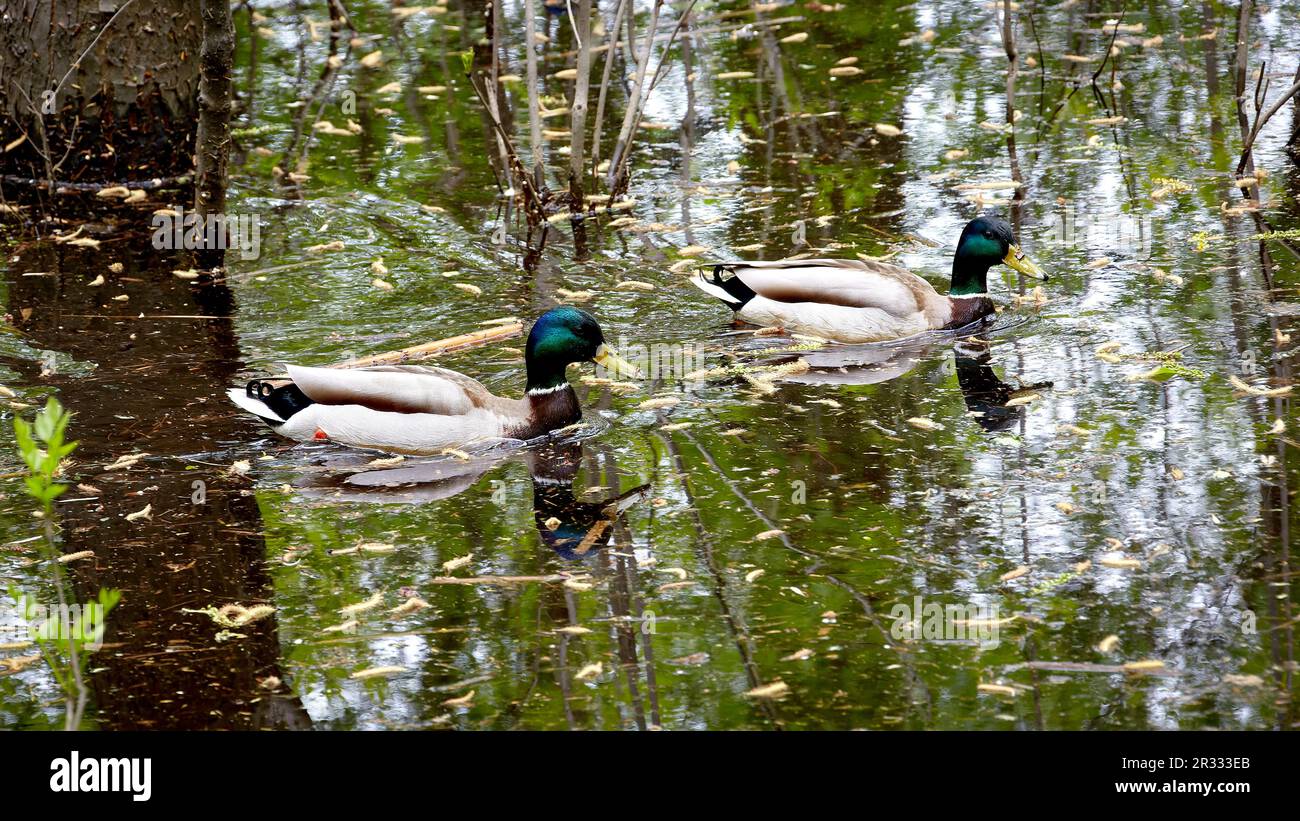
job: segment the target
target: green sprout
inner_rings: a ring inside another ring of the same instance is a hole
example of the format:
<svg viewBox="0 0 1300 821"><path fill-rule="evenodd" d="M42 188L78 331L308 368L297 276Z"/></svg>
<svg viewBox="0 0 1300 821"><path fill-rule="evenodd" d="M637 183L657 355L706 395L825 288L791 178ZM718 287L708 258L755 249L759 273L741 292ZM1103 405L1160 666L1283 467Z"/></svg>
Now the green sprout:
<svg viewBox="0 0 1300 821"><path fill-rule="evenodd" d="M107 614L120 600L120 591L100 588L96 602L68 607L63 577L65 567L60 561L54 519L54 501L68 489L66 484L58 480L64 461L77 448L77 442L66 442L65 433L72 416L51 396L32 423L16 416L14 423L16 439L28 472L24 479L26 493L39 502L44 531L44 542L54 570L54 582L58 597L58 612L52 615L20 590L10 588L10 593L35 627L31 632L54 676L65 692L65 730L80 729L89 693L82 674L80 655L86 645L101 640Z"/></svg>

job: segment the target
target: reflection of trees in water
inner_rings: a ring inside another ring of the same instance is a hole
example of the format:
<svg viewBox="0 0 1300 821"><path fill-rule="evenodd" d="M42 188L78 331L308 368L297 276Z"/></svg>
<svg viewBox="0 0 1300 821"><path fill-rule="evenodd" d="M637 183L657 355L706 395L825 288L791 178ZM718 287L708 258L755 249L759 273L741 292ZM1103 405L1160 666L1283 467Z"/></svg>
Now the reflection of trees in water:
<svg viewBox="0 0 1300 821"><path fill-rule="evenodd" d="M72 563L68 569L79 601L91 600L102 586L123 590L122 601L110 614L104 648L89 659L90 683L101 727L116 728L306 728L311 721L281 679L280 654L275 616L233 630L245 636L215 641L219 628L207 616L183 611L227 604L274 603L271 582L266 573L261 515L248 481L228 473L227 447L247 440L251 430L227 408L223 395L239 367L238 341L232 330L233 297L223 285L194 287L170 274L176 261L161 256L145 242L106 241L102 253L45 243L28 246L8 268L8 309L30 344L96 366L88 375L42 374L37 362L10 361L29 383L51 385L74 415L69 435L80 442L69 477L101 491L70 490L58 506L64 552L94 550L95 558ZM151 454L131 468L106 473L103 468L121 455L138 452ZM105 273L106 285L94 289L86 284L115 260L126 267L121 274ZM196 479L207 485L204 504L193 504ZM124 519L150 504L151 519ZM212 318L136 319L137 315ZM123 292L131 298L125 302L111 300ZM28 271L51 272L43 276L23 276Z"/></svg>

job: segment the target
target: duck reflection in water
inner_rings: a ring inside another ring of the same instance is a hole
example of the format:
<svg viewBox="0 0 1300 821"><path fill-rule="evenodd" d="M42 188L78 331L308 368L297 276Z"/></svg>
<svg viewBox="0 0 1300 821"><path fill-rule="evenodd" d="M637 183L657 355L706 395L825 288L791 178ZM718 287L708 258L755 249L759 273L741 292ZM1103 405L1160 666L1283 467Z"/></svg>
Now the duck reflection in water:
<svg viewBox="0 0 1300 821"><path fill-rule="evenodd" d="M1006 430L1011 427L1024 416L1024 405L1007 405L1014 399L1028 395L1038 390L1051 388L1052 381L1014 385L999 378L990 363L991 353L988 346L975 342L964 340L953 347L958 382L968 410L979 425L987 431L994 432Z"/></svg>
<svg viewBox="0 0 1300 821"><path fill-rule="evenodd" d="M608 545L618 517L648 494L649 485L645 484L611 497L596 501L577 498L574 493L574 482L583 461L583 448L575 443L543 446L529 451L526 458L532 475L534 516L540 539L565 560L581 560L592 552Z"/></svg>
<svg viewBox="0 0 1300 821"><path fill-rule="evenodd" d="M574 486L576 478L589 452L580 442L548 442L523 451L522 457L532 476L534 519L541 540L564 560L581 560L609 544L617 518L646 495L650 486L646 484L600 500L575 496ZM501 464L516 454L476 455L467 460L441 458L404 464L400 467L371 469L354 454L332 462L328 471L299 478L296 484L299 493L333 501L384 503L427 503L451 498L476 485L483 475ZM339 473L350 465L362 468L348 473Z"/></svg>

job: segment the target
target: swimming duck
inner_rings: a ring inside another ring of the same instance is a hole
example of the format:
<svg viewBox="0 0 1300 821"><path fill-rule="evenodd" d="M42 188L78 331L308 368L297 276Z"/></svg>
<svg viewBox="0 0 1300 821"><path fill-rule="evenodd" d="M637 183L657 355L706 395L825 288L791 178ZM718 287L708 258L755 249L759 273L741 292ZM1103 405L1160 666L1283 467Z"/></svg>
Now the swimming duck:
<svg viewBox="0 0 1300 821"><path fill-rule="evenodd" d="M961 328L995 312L994 303L987 297L987 269L1001 262L1031 277L1046 280L1046 275L1018 249L1011 226L1000 218L985 215L970 221L962 232L953 261L951 285L947 296L941 295L923 278L901 267L872 261L815 258L764 262L730 262L713 265L711 277L701 270L692 281L702 290L730 305L738 320L846 343L878 342L902 338L927 331Z"/></svg>
<svg viewBox="0 0 1300 821"><path fill-rule="evenodd" d="M582 417L578 399L565 374L568 364L591 360L615 373L636 374L636 369L617 356L604 342L602 330L594 316L573 307L561 306L545 312L531 328L525 351L527 378L525 399L497 397L476 380L446 368L410 365L342 369L287 365L287 379L254 379L243 389L231 389L228 394L237 405L262 419L282 436L299 441L329 441L351 446L404 454L429 454L483 440L505 438L530 439L577 422Z"/></svg>

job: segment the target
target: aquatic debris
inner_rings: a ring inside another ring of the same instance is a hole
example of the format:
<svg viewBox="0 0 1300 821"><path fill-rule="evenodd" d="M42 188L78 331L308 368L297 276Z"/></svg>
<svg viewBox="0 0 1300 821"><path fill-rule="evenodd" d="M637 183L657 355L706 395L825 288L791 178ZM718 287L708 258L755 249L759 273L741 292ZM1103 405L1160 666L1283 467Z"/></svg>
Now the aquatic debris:
<svg viewBox="0 0 1300 821"><path fill-rule="evenodd" d="M442 564L442 568L445 574L449 575L454 571L469 565L472 560L471 555L466 555L454 558L447 561Z"/></svg>
<svg viewBox="0 0 1300 821"><path fill-rule="evenodd" d="M922 431L938 431L946 429L944 425L926 417L913 417L906 420L907 424Z"/></svg>
<svg viewBox="0 0 1300 821"><path fill-rule="evenodd" d="M359 621L355 619L350 619L344 622L324 628L321 632L326 634L339 633L347 633L354 632L360 625Z"/></svg>
<svg viewBox="0 0 1300 821"><path fill-rule="evenodd" d="M1042 397L1037 393L1029 393L1022 395L1013 397L1004 403L1004 407L1008 408L1026 405Z"/></svg>
<svg viewBox="0 0 1300 821"><path fill-rule="evenodd" d="M454 448L445 448L440 451L440 455L451 456L461 461L469 461L473 458L469 453L463 450Z"/></svg>
<svg viewBox="0 0 1300 821"><path fill-rule="evenodd" d="M1007 582L1024 576L1031 572L1031 568L1027 565L1020 565L1014 569L1003 574L999 578L1000 582Z"/></svg>
<svg viewBox="0 0 1300 821"><path fill-rule="evenodd" d="M229 473L236 476L243 476L247 475L251 468L251 462L248 460L237 460L231 464L227 471Z"/></svg>
<svg viewBox="0 0 1300 821"><path fill-rule="evenodd" d="M982 683L977 685L977 692L1008 697L1015 697L1018 691L1014 687L1003 685Z"/></svg>
<svg viewBox="0 0 1300 821"><path fill-rule="evenodd" d="M406 457L402 455L398 455L388 458L377 458L367 463L367 467L376 468L388 468L397 466L404 462Z"/></svg>
<svg viewBox="0 0 1300 821"><path fill-rule="evenodd" d="M380 666L364 669L350 674L349 678L353 680L364 680L372 678L390 676L406 672L407 668L395 665L388 666Z"/></svg>
<svg viewBox="0 0 1300 821"><path fill-rule="evenodd" d="M550 583L566 581L566 577L559 574L553 574L544 576L495 576L461 577L443 576L429 579L426 583L435 585L448 584L471 585L495 585L502 586L535 582L544 583Z"/></svg>
<svg viewBox="0 0 1300 821"><path fill-rule="evenodd" d="M985 191L1008 190L1022 187L1024 183L1019 181L1009 180L996 180L977 183L973 183L961 184L954 186L955 190L962 191L972 191L974 190Z"/></svg>
<svg viewBox="0 0 1300 821"><path fill-rule="evenodd" d="M674 397L660 397L645 400L636 407L641 410L653 410L671 408L681 403L680 398Z"/></svg>
<svg viewBox="0 0 1300 821"><path fill-rule="evenodd" d="M217 625L228 628L240 627L262 619L275 613L277 608L271 605L260 604L249 607L236 603L230 603L219 608L211 607L196 609L182 608L180 612L208 615Z"/></svg>
<svg viewBox="0 0 1300 821"><path fill-rule="evenodd" d="M771 381L790 376L805 373L811 369L806 359L800 358L793 362L772 366L756 366L737 364L716 368L692 371L684 377L685 381L697 381L705 379L736 377L746 378L752 385L756 381L767 387L771 387L770 393L776 389L769 385ZM755 334L756 336L768 334Z"/></svg>
<svg viewBox="0 0 1300 821"><path fill-rule="evenodd" d="M134 465L139 461L149 455L146 451L140 453L130 454L121 456L112 463L103 467L103 472L111 472L128 468Z"/></svg>
<svg viewBox="0 0 1300 821"><path fill-rule="evenodd" d="M744 695L749 698L772 699L778 699L788 694L790 689L788 685L782 681L778 680L767 684L758 686L745 692Z"/></svg>
<svg viewBox="0 0 1300 821"><path fill-rule="evenodd" d="M567 589L579 592L584 592L592 590L594 586L590 583L576 578L566 578L563 586Z"/></svg>
<svg viewBox="0 0 1300 821"><path fill-rule="evenodd" d="M1176 376L1180 376L1185 378L1202 380L1208 378L1209 373L1174 362L1166 362L1144 372L1130 375L1125 378L1127 382L1147 381L1166 381Z"/></svg>
<svg viewBox="0 0 1300 821"><path fill-rule="evenodd" d="M1275 397L1286 396L1290 394L1293 386L1288 386L1271 389L1260 388L1249 385L1235 375L1228 376L1229 383L1237 390L1253 396L1268 397Z"/></svg>
<svg viewBox="0 0 1300 821"><path fill-rule="evenodd" d="M1151 180L1157 187L1151 192L1150 197L1154 200L1158 201L1166 197L1171 194L1178 194L1190 192L1194 188L1189 184L1175 178L1155 177Z"/></svg>
<svg viewBox="0 0 1300 821"><path fill-rule="evenodd" d="M151 519L152 515L152 507L150 503L140 510L130 513L125 516L126 521L133 522L142 519Z"/></svg>
<svg viewBox="0 0 1300 821"><path fill-rule="evenodd" d="M575 680L584 681L591 680L597 678L603 671L603 663L599 662L595 662L584 666L574 676Z"/></svg>
<svg viewBox="0 0 1300 821"><path fill-rule="evenodd" d="M0 667L3 667L6 675L19 672L42 658L41 654L28 655L5 658L0 658Z"/></svg>
<svg viewBox="0 0 1300 821"><path fill-rule="evenodd" d="M1158 660L1141 660L1124 664L1123 668L1125 672L1139 674L1144 674L1165 669L1165 662Z"/></svg>
<svg viewBox="0 0 1300 821"><path fill-rule="evenodd" d="M428 608L431 606L428 602L417 596L411 596L402 604L389 610L389 615L404 616Z"/></svg>
<svg viewBox="0 0 1300 821"><path fill-rule="evenodd" d="M564 288L557 288L556 293L563 299L567 301L580 303L589 301L595 296L595 292L590 290L583 290L575 291Z"/></svg>
<svg viewBox="0 0 1300 821"><path fill-rule="evenodd" d="M1114 653L1121 641L1117 635L1111 634L1102 639L1095 648L1101 653L1108 655Z"/></svg>
<svg viewBox="0 0 1300 821"><path fill-rule="evenodd" d="M379 591L363 601L359 602L341 608L337 611L344 615L356 615L373 609L379 606L383 600L383 592Z"/></svg>

